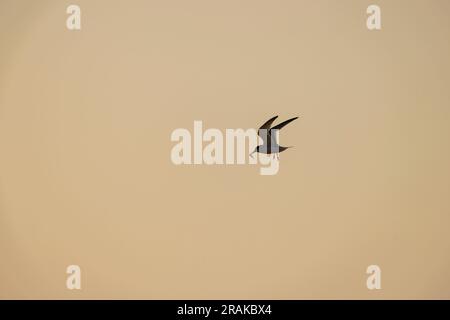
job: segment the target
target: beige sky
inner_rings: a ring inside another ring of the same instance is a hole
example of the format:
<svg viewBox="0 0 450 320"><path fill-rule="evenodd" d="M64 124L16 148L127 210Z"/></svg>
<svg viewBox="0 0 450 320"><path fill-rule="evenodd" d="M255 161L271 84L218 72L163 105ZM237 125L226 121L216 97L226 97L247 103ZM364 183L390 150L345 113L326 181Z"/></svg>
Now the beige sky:
<svg viewBox="0 0 450 320"><path fill-rule="evenodd" d="M450 19L450 1L412 1L317 1L236 1L179 0L167 1L77 1L82 11L82 31L66 30L66 8L72 1L0 1L0 298L22 298L255 299L353 298L360 299L450 298L450 124ZM192 128L194 120L202 120L206 128L253 128L275 114L281 119L302 116L282 130L282 142L296 147L281 154L280 171L276 176L259 176L258 166L175 166L170 159L170 133L177 128ZM382 9L382 31L366 30L366 7L376 2ZM82 291L67 290L65 268L74 263L82 269ZM366 268L373 263L382 269L382 290L369 291L366 287Z"/></svg>

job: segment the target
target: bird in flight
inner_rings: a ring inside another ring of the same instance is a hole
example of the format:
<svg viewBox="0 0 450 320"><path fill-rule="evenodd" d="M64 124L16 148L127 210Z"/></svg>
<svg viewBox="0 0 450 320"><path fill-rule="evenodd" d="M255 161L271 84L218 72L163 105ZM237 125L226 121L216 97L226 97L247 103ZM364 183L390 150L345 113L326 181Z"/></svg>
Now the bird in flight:
<svg viewBox="0 0 450 320"><path fill-rule="evenodd" d="M291 147L280 146L276 140L277 132L279 130L291 122L297 119L298 117L291 118L271 128L272 123L279 117L274 115L274 117L265 122L258 130L258 134L263 140L263 145L258 145L255 149L250 155L253 159L253 154L257 152L267 154L272 154L279 159L279 153L284 151Z"/></svg>

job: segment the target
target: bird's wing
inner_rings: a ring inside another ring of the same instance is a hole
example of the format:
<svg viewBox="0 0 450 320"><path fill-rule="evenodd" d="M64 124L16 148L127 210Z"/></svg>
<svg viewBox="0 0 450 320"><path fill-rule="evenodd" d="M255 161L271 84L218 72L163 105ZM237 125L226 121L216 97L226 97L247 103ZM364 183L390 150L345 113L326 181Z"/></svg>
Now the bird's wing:
<svg viewBox="0 0 450 320"><path fill-rule="evenodd" d="M258 134L263 140L267 139L268 134L269 136L270 127L274 121L278 116L274 116L274 117L265 122L258 130Z"/></svg>
<svg viewBox="0 0 450 320"><path fill-rule="evenodd" d="M272 145L277 146L278 146L277 138L276 132L278 131L289 123L297 119L299 117L296 117L289 119L273 127L269 130L269 135Z"/></svg>
<svg viewBox="0 0 450 320"><path fill-rule="evenodd" d="M279 130L291 122L297 119L299 117L295 117L293 118L292 118L281 123L271 128L270 130Z"/></svg>

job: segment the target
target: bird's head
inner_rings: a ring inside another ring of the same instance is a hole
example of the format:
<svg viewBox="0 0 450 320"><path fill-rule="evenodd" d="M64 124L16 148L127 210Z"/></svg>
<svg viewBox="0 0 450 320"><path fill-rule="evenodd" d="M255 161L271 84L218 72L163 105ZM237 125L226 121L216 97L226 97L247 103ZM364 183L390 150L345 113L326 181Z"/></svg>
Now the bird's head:
<svg viewBox="0 0 450 320"><path fill-rule="evenodd" d="M250 157L252 157L253 159L253 154L259 152L260 148L260 146L257 146L254 150L254 151L250 153Z"/></svg>

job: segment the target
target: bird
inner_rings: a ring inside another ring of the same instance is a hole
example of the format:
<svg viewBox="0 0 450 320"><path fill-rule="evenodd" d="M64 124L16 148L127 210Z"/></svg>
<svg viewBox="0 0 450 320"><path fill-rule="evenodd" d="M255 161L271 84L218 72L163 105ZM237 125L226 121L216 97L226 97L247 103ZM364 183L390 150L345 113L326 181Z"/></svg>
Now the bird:
<svg viewBox="0 0 450 320"><path fill-rule="evenodd" d="M282 129L285 126L291 122L297 119L298 117L291 118L271 128L272 123L279 117L275 116L265 122L258 130L258 134L263 140L263 145L258 145L255 149L250 155L253 159L253 154L256 153L272 154L279 159L279 153L284 151L288 149L293 147L291 146L287 147L281 146L277 143L276 139L276 135L277 131Z"/></svg>

